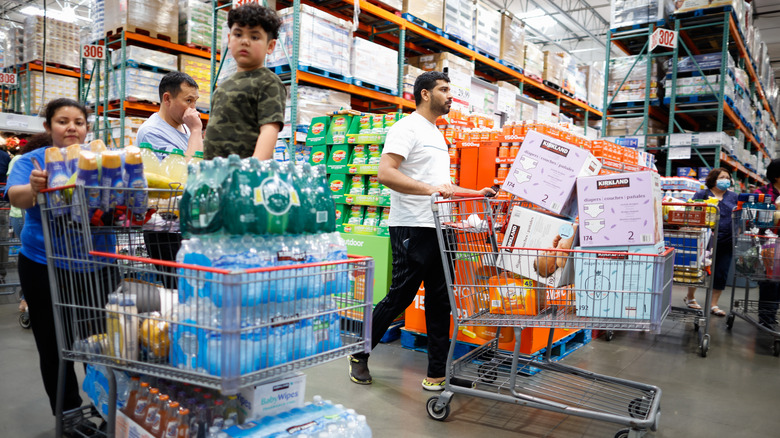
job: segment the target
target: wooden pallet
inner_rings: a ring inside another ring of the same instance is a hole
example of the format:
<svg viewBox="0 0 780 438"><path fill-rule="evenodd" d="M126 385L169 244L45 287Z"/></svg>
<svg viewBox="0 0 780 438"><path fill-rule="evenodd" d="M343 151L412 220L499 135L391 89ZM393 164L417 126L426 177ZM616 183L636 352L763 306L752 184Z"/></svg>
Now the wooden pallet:
<svg viewBox="0 0 780 438"><path fill-rule="evenodd" d="M130 32L173 43L178 43L178 35L168 35L142 28L130 25L122 26L107 31L107 36L109 37L120 34L124 31L126 32Z"/></svg>

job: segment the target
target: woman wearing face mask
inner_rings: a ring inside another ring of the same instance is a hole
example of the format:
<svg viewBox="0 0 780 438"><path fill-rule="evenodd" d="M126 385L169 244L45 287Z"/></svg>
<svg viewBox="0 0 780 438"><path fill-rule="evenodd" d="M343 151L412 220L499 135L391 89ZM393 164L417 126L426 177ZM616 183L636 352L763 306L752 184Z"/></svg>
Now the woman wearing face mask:
<svg viewBox="0 0 780 438"><path fill-rule="evenodd" d="M720 216L716 245L716 257L712 264L712 273L713 277L712 291L711 314L722 317L727 314L718 307L719 299L725 287L731 264L733 252L732 233L732 212L737 204L738 198L737 194L731 190L731 175L725 168L714 168L710 172L705 181L706 188L695 193L693 199L698 200L717 199ZM687 297L683 299L688 308L701 309L694 296L696 288L689 287Z"/></svg>

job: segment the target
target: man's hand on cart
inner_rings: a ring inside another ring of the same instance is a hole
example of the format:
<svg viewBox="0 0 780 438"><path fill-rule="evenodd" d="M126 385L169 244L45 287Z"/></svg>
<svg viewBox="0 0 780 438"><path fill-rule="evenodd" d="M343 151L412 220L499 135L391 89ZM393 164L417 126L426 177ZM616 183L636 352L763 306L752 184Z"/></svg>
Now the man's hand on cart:
<svg viewBox="0 0 780 438"><path fill-rule="evenodd" d="M497 192L495 188L487 187L480 190L467 189L451 184L443 184L435 187L433 193L438 193L443 198L447 199L453 197L487 196L488 197L494 196Z"/></svg>

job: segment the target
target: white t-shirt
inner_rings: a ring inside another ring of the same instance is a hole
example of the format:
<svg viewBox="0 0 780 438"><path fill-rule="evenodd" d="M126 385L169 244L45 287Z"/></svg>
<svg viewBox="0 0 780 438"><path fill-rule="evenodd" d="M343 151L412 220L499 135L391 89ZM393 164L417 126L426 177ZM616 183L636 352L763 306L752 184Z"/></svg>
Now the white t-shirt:
<svg viewBox="0 0 780 438"><path fill-rule="evenodd" d="M187 126L183 124L184 133L179 131L160 117L159 113L155 113L140 126L137 134L135 146L140 146L141 143L150 143L154 149L168 152L169 153L176 149L180 149L183 153L187 151L189 138L191 132ZM158 154L159 159L165 159L165 154Z"/></svg>
<svg viewBox="0 0 780 438"><path fill-rule="evenodd" d="M434 186L449 183L450 179L449 171L450 159L447 146L443 135L435 125L416 112L395 123L389 130L382 154L391 153L405 157L399 167L399 171L410 178ZM431 205L431 196L412 195L391 191L391 207L388 226L435 227Z"/></svg>

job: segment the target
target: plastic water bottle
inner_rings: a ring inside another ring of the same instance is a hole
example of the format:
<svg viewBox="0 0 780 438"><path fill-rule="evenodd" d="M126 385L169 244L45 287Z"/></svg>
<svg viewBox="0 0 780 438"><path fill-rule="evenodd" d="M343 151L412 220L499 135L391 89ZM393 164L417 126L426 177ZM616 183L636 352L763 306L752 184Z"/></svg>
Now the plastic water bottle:
<svg viewBox="0 0 780 438"><path fill-rule="evenodd" d="M264 207L268 219L266 232L269 234L277 234L282 235L288 230L289 214L294 205L300 205L297 193L287 179L287 175L283 173L280 164L274 161L267 161L268 165L268 176L262 180L259 190L255 197Z"/></svg>
<svg viewBox="0 0 780 438"><path fill-rule="evenodd" d="M313 186L313 193L315 209L315 214L316 232L330 233L336 231L335 218L335 202L332 196L332 192L329 187L326 174L326 166L323 165L319 166L314 166L311 170L311 183Z"/></svg>
<svg viewBox="0 0 780 438"><path fill-rule="evenodd" d="M357 429L357 433L355 436L359 438L372 438L372 432L368 424L364 415L358 415L356 420L358 425Z"/></svg>
<svg viewBox="0 0 780 438"><path fill-rule="evenodd" d="M250 177L255 175L251 172L247 161L242 162L238 155L233 154L228 157L228 172L224 183L223 210L232 212L225 215L224 222L225 231L233 235L242 235L248 232L255 222L254 209L254 201L250 184Z"/></svg>
<svg viewBox="0 0 780 438"><path fill-rule="evenodd" d="M291 195L294 193L289 211L286 213L288 217L287 226L286 230L288 234L299 234L307 231L307 225L311 220L311 203L308 196L306 188L307 182L307 177L303 174L302 169L298 168L293 162L289 162L282 167L287 184L291 187Z"/></svg>

